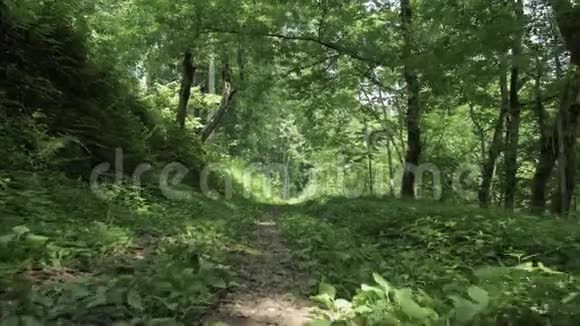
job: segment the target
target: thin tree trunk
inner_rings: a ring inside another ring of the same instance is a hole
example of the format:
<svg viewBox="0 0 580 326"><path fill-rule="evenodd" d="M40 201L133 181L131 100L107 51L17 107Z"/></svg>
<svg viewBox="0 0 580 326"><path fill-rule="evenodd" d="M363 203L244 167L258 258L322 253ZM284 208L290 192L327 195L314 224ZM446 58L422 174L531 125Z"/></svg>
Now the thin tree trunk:
<svg viewBox="0 0 580 326"><path fill-rule="evenodd" d="M179 103L178 103L176 119L177 123L182 130L185 126L185 122L187 114L187 106L190 98L191 90L194 80L195 68L192 63L192 54L188 51L186 51L183 56L182 69L182 78L180 91L179 96Z"/></svg>
<svg viewBox="0 0 580 326"><path fill-rule="evenodd" d="M245 76L245 69L246 71L245 64L245 52L242 46L240 45L238 49L237 61L239 68L239 81L238 86L237 88L242 90L245 86L246 79Z"/></svg>
<svg viewBox="0 0 580 326"><path fill-rule="evenodd" d="M389 187L390 195L393 196L395 195L394 180L394 170L392 154L391 147L391 140L387 138L387 157L389 168Z"/></svg>
<svg viewBox="0 0 580 326"><path fill-rule="evenodd" d="M205 143L210 136L215 130L221 121L224 115L230 106L235 95L237 91L233 89L232 82L232 74L228 64L226 64L223 69L222 74L222 78L224 82L224 87L221 101L219 106L211 121L204 128L201 133L201 137L202 143Z"/></svg>
<svg viewBox="0 0 580 326"><path fill-rule="evenodd" d="M404 78L406 83L407 103L407 113L406 117L407 129L407 150L405 160L405 168L402 183L402 196L408 198L415 198L415 190L416 168L419 163L421 152L421 135L420 122L421 110L419 98L420 88L418 77L416 72L411 62L413 53L412 30L412 21L413 13L410 0L401 0L401 19L404 42L403 56L404 64Z"/></svg>
<svg viewBox="0 0 580 326"><path fill-rule="evenodd" d="M369 183L369 187L370 195L373 195L374 193L374 185L373 166L372 155L369 153L367 157L368 161L368 165Z"/></svg>
<svg viewBox="0 0 580 326"><path fill-rule="evenodd" d="M215 114L210 122L204 128L201 133L201 139L204 144L219 124L224 115L232 102L234 95L235 97L236 91L234 90L230 90L226 88L223 95L222 94L222 99L218 108Z"/></svg>
<svg viewBox="0 0 580 326"><path fill-rule="evenodd" d="M580 109L580 103L577 101L570 107L569 124L566 131L566 138L567 138L565 150L567 163L566 166L566 194L564 210L565 213L569 213L572 209L573 200L575 195L576 185L577 161L577 133L579 121Z"/></svg>
<svg viewBox="0 0 580 326"><path fill-rule="evenodd" d="M517 92L517 88L513 87L517 85L518 68L512 69L512 80L510 92L510 108L506 138L505 172L505 193L504 204L506 209L511 210L514 208L515 202L515 196L517 189L517 172L518 168L517 159L519 138L519 134L521 118L521 109Z"/></svg>
<svg viewBox="0 0 580 326"><path fill-rule="evenodd" d="M477 119L475 115L475 109L473 104L469 102L468 107L469 105L469 111L470 117L474 125L476 130L474 132L479 139L480 147L480 161L481 161L485 160L486 154L485 130L484 129L481 125Z"/></svg>
<svg viewBox="0 0 580 326"><path fill-rule="evenodd" d="M522 40L524 31L523 26L523 0L514 0L516 19L518 20L519 28L516 35L512 49L512 62L510 86L509 107L506 140L505 171L505 199L504 204L506 209L513 210L515 203L515 196L517 188L517 172L518 168L517 159L519 138L519 134L521 118L521 106L519 100L519 84L520 66L519 62L521 54Z"/></svg>
<svg viewBox="0 0 580 326"><path fill-rule="evenodd" d="M493 138L488 150L487 157L483 165L482 176L482 180L478 194L480 206L483 207L489 207L491 200L491 187L496 168L496 163L499 156L503 149L503 135L504 133L506 116L509 108L509 103L507 79L504 58L501 58L502 62L500 69L500 91L501 97L500 112L495 125Z"/></svg>
<svg viewBox="0 0 580 326"><path fill-rule="evenodd" d="M562 66L561 57L563 51L561 46L563 43L558 27L556 18L552 14L550 24L552 36L552 53L554 58L555 64L555 71L557 80L560 80L563 76L563 70Z"/></svg>
<svg viewBox="0 0 580 326"><path fill-rule="evenodd" d="M567 172L567 156L565 152L565 149L567 141L566 136L564 133L564 124L569 118L568 116L569 112L569 108L563 108L560 113L557 120L557 132L559 140L558 145L558 170L559 190L557 198L558 200L557 205L555 209L557 213L563 213L567 211L567 201L568 195L566 178Z"/></svg>
<svg viewBox="0 0 580 326"><path fill-rule="evenodd" d="M374 183L373 170L372 153L371 152L372 144L371 144L368 136L369 134L368 125L366 119L364 119L364 132L366 140L367 162L368 173L369 183L369 189L370 195L373 195L374 191L373 187Z"/></svg>
<svg viewBox="0 0 580 326"><path fill-rule="evenodd" d="M386 144L388 165L389 165L389 188L390 194L393 198L395 194L394 181L394 174L393 157L391 147L391 142L397 151L397 148L392 133L389 133ZM387 131L387 123L390 117L386 107L384 103L383 94L381 90L379 90L379 97L381 104L383 116L383 128ZM403 155L397 154L401 157Z"/></svg>
<svg viewBox="0 0 580 326"><path fill-rule="evenodd" d="M398 158L401 165L404 165L405 163L404 157L403 153L406 153L407 149L405 135L405 120L406 112L403 112L403 110L398 110L398 120L399 128L398 137L398 141L401 147L399 148L397 147ZM394 140L392 144L395 144Z"/></svg>

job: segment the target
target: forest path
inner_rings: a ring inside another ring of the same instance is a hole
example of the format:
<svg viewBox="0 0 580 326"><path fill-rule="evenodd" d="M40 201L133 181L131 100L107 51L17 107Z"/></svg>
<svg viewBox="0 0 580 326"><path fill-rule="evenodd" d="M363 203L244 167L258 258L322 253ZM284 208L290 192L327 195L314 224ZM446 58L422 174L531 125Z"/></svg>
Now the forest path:
<svg viewBox="0 0 580 326"><path fill-rule="evenodd" d="M265 214L256 222L249 248L237 252L232 259L232 264L238 272L239 278L236 282L240 285L226 295L217 311L204 324L210 326L214 325L249 326L275 325L286 326L298 326L307 325L308 321L309 301L301 296L301 286L305 284L305 278L295 267L289 249L284 245L282 237L276 225L279 210L275 208Z"/></svg>

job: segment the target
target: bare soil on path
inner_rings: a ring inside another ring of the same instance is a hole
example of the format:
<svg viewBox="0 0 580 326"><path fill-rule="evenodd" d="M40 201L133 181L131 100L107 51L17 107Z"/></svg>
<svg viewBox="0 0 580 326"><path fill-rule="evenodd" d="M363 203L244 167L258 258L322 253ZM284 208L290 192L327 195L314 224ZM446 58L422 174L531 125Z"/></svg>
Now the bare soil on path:
<svg viewBox="0 0 580 326"><path fill-rule="evenodd" d="M273 209L271 214L267 214L260 220L256 222L250 247L237 250L233 258L233 265L239 275L238 286L226 295L216 312L204 322L204 325L259 326L266 325L299 326L308 324L309 301L300 295L306 279L301 272L297 270L289 251L285 246L281 235L276 224L277 210Z"/></svg>

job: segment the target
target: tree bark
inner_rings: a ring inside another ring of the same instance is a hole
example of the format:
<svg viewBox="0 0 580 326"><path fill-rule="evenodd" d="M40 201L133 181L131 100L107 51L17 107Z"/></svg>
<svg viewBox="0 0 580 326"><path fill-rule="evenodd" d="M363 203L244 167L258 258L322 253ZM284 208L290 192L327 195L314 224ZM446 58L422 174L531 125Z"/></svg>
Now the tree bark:
<svg viewBox="0 0 580 326"><path fill-rule="evenodd" d="M552 206L554 213L565 214L569 213L576 186L576 150L578 121L580 113L580 106L578 97L580 90L578 77L576 74L571 82L571 85L567 85L560 107L556 131L558 138L558 176L558 186L552 201Z"/></svg>
<svg viewBox="0 0 580 326"><path fill-rule="evenodd" d="M531 203L532 209L539 212L544 212L546 205L546 191L556 161L557 153L558 133L551 133L546 139L541 141L540 155L532 183L532 192Z"/></svg>
<svg viewBox="0 0 580 326"><path fill-rule="evenodd" d="M475 114L475 109L474 104L470 103L468 104L469 108L469 112L471 120L474 125L476 130L475 129L474 134L479 138L480 148L480 155L479 160L483 162L484 159L485 161L486 153L487 153L486 146L485 138L486 132L485 130L479 122Z"/></svg>
<svg viewBox="0 0 580 326"><path fill-rule="evenodd" d="M176 119L177 123L182 130L185 126L185 122L187 114L187 107L190 97L192 84L193 86L194 78L195 68L192 63L192 54L188 51L186 51L183 56L182 69L182 78L180 91L179 96L179 103L178 103Z"/></svg>
<svg viewBox="0 0 580 326"><path fill-rule="evenodd" d="M542 99L541 76L542 78L542 67L544 63L537 59L537 74L535 84L535 110L538 127L540 134L540 153L538 162L532 183L531 196L531 204L532 210L542 213L544 212L546 203L546 191L554 166L557 154L556 145L558 142L558 133L555 132L555 126L549 127L546 122L547 114Z"/></svg>
<svg viewBox="0 0 580 326"><path fill-rule="evenodd" d="M222 98L219 106L215 114L210 122L204 128L201 133L201 139L204 144L217 127L222 119L224 115L230 106L235 95L237 91L232 88L232 75L228 65L226 65L222 73L222 77L224 80L224 86Z"/></svg>
<svg viewBox="0 0 580 326"><path fill-rule="evenodd" d="M521 107L519 103L519 98L516 86L517 88L517 83L516 79L519 74L519 68L513 68L512 72L510 92L510 104L508 118L506 137L505 173L505 199L504 204L506 209L511 210L514 208L515 202L515 196L517 189L517 172L518 168L517 159L519 138L519 134L521 118Z"/></svg>
<svg viewBox="0 0 580 326"><path fill-rule="evenodd" d="M504 189L505 194L504 205L507 210L513 210L515 203L515 196L517 188L517 173L518 167L517 160L521 114L521 105L519 101L519 83L521 51L524 30L523 25L523 0L514 0L515 12L515 16L518 21L519 27L514 39L514 43L512 47L512 63L510 81L509 107L506 136L505 173L505 185Z"/></svg>
<svg viewBox="0 0 580 326"><path fill-rule="evenodd" d="M365 117L365 119L363 119L366 150L367 162L368 175L369 185L369 191L370 195L374 195L374 181L373 168L372 145L375 145L370 142L369 135L369 130L367 122Z"/></svg>
<svg viewBox="0 0 580 326"><path fill-rule="evenodd" d="M569 0L550 0L560 31L571 54L571 61L578 66L580 66L580 5L573 6Z"/></svg>
<svg viewBox="0 0 580 326"><path fill-rule="evenodd" d="M491 201L491 187L496 168L496 162L503 149L503 137L506 121L506 117L509 107L508 87L507 82L507 76L505 68L505 64L502 63L500 67L500 91L501 97L500 112L495 125L493 138L488 150L487 158L483 165L482 176L482 180L478 194L480 206L485 208L490 206ZM502 57L502 62L504 62Z"/></svg>
<svg viewBox="0 0 580 326"><path fill-rule="evenodd" d="M565 146L566 160L566 180L565 184L566 188L566 195L565 200L561 201L566 205L563 208L563 213L569 213L572 209L573 199L575 194L576 188L577 160L577 134L580 112L580 103L576 100L574 104L570 107L569 122L566 131L566 142Z"/></svg>
<svg viewBox="0 0 580 326"><path fill-rule="evenodd" d="M408 198L415 198L415 191L416 167L418 166L422 149L421 142L421 132L420 125L421 109L419 97L420 90L420 86L417 74L413 66L412 59L413 53L412 30L412 21L413 13L410 0L401 0L401 20L404 44L403 49L404 73L404 78L406 83L407 103L407 113L406 117L407 131L407 150L405 160L405 168L402 183L402 196Z"/></svg>
<svg viewBox="0 0 580 326"><path fill-rule="evenodd" d="M561 113L558 119L559 151L560 187L553 204L555 213L569 213L576 186L576 153L577 131L578 119L580 108L577 88L570 95L572 101L568 109L569 112L564 112L562 104L560 107ZM580 67L580 10L579 6L573 7L568 0L553 0L551 1L559 28L568 48L571 52L571 61ZM566 131L563 130L566 124Z"/></svg>
<svg viewBox="0 0 580 326"><path fill-rule="evenodd" d="M392 133L389 133L386 140L387 158L388 163L389 167L389 186L390 196L393 197L395 196L394 175L395 174L394 170L392 153L391 146L391 141L397 151L396 145L393 138ZM383 94L381 90L379 90L379 99L380 99L383 116L383 128L387 131L387 123L389 120L389 115L383 99ZM401 153L398 155L402 157Z"/></svg>

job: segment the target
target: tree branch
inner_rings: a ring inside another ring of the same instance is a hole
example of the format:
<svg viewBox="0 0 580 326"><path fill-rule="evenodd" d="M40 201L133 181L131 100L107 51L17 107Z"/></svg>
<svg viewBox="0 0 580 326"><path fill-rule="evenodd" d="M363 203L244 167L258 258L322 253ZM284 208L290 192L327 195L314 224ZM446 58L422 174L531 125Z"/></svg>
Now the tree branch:
<svg viewBox="0 0 580 326"><path fill-rule="evenodd" d="M314 43L318 44L324 47L335 51L338 53L366 63L378 66L388 66L387 63L374 57L364 55L356 50L328 41L322 39L318 37L307 35L288 35L280 33L266 32L248 32L211 27L207 27L204 31L211 33L233 34L238 35L244 35L258 37L263 37L287 40L292 41L300 41Z"/></svg>
<svg viewBox="0 0 580 326"><path fill-rule="evenodd" d="M226 83L226 87L224 89L224 93L221 101L216 113L211 121L204 128L201 133L201 139L202 143L205 143L209 137L217 127L225 113L229 107L234 97L238 90L232 90L230 84Z"/></svg>

